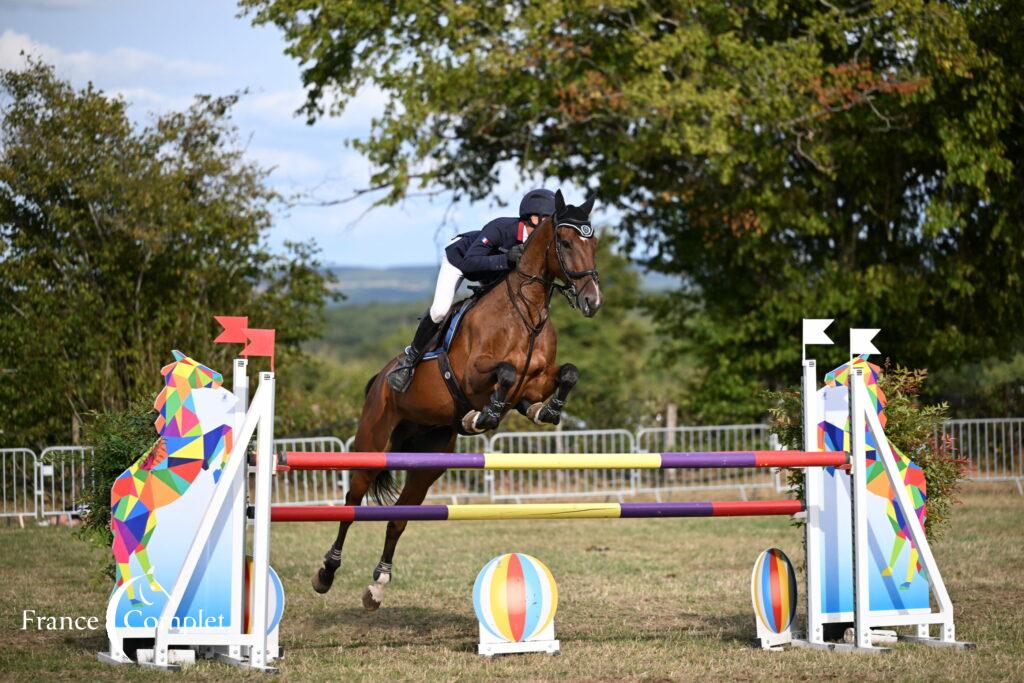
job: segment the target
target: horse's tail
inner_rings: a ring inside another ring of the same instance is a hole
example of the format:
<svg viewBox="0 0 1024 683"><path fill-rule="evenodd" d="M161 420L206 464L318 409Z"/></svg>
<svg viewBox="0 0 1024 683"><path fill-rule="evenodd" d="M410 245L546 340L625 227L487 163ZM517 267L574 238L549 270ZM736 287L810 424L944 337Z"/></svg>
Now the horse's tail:
<svg viewBox="0 0 1024 683"><path fill-rule="evenodd" d="M379 505L389 505L394 503L397 499L400 492L392 472L388 470L382 470L371 483L369 489L369 494L372 500ZM367 382L364 389L364 396L368 396L371 389L374 383L381 374L377 373L370 378Z"/></svg>
<svg viewBox="0 0 1024 683"><path fill-rule="evenodd" d="M400 493L392 471L388 470L382 470L371 483L369 489L369 494L373 501L379 505L390 505L395 503Z"/></svg>

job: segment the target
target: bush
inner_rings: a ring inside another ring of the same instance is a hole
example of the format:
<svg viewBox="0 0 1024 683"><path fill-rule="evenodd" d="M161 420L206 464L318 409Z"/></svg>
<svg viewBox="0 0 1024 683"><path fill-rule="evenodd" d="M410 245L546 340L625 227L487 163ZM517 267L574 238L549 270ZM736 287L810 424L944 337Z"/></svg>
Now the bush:
<svg viewBox="0 0 1024 683"><path fill-rule="evenodd" d="M887 420L885 430L888 441L924 470L927 489L927 514L925 529L929 538L934 538L947 522L960 483L966 477L968 461L958 456L958 450L950 437L941 435L942 425L947 421L949 409L945 403L934 405L922 405L918 399L921 387L927 378L927 370L913 370L899 366L893 367L888 360L878 379L880 388L887 398L885 409ZM789 390L765 393L773 406L769 411L770 430L786 448L803 449L802 400L800 390ZM787 478L802 499L804 492L803 470L790 470Z"/></svg>
<svg viewBox="0 0 1024 683"><path fill-rule="evenodd" d="M132 464L153 447L157 438L154 424L157 414L150 401L136 401L126 410L113 410L89 414L85 427L85 439L93 448L93 454L90 464L90 474L81 498L87 509L80 533L96 545L110 547L113 540L110 524L111 518L111 489L116 478ZM110 577L114 577L114 564L112 557L106 571Z"/></svg>

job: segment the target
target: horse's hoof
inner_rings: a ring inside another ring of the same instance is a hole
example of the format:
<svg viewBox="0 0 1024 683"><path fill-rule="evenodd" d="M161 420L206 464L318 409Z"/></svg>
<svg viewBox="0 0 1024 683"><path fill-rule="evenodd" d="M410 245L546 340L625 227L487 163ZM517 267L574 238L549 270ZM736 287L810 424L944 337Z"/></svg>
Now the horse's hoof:
<svg viewBox="0 0 1024 683"><path fill-rule="evenodd" d="M474 434L478 434L486 430L477 428L476 423L477 419L480 415L480 411L472 410L465 415L462 420L462 427L467 433Z"/></svg>
<svg viewBox="0 0 1024 683"><path fill-rule="evenodd" d="M366 611L376 611L382 603L383 597L383 588L377 584L370 584L364 591L362 598L363 606Z"/></svg>
<svg viewBox="0 0 1024 683"><path fill-rule="evenodd" d="M537 424L543 424L539 417L541 412L545 406L543 402L538 402L531 405L527 410L526 417L533 422Z"/></svg>
<svg viewBox="0 0 1024 683"><path fill-rule="evenodd" d="M332 585L334 577L334 572L327 573L323 567L322 567L317 569L317 570L312 577L311 582L313 588L317 593L324 594L328 592Z"/></svg>

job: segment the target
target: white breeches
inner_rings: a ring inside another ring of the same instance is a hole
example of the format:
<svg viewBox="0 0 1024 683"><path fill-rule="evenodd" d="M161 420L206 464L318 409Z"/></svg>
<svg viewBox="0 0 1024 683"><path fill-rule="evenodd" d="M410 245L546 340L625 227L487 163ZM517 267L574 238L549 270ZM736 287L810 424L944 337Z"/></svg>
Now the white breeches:
<svg viewBox="0 0 1024 683"><path fill-rule="evenodd" d="M447 314L451 307L458 287L463 276L462 272L449 262L446 255L444 255L440 266L433 300L428 313L434 323L440 323Z"/></svg>

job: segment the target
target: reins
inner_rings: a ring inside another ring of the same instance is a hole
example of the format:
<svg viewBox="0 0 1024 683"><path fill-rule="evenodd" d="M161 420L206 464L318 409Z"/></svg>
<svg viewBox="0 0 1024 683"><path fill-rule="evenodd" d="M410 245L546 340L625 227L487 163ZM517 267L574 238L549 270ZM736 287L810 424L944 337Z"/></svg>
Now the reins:
<svg viewBox="0 0 1024 683"><path fill-rule="evenodd" d="M516 396L525 381L537 338L545 326L550 316L549 310L551 297L556 289L565 297L573 309L577 308L577 302L579 291L576 286L576 279L589 276L596 284L600 281L597 268L579 271L568 270L558 239L558 231L563 225L556 226L552 219L552 237L545 249L545 264L553 244L558 264L567 283L560 286L553 278L549 281L537 275L523 273L519 261L514 272L523 279L514 293L511 282L511 274L505 279L507 295L512 306L523 322L529 334L529 341L525 363L522 372L517 371L518 381L509 395ZM523 294L523 289L530 284L541 284L546 288L544 302L538 323L534 324L532 318L522 311L517 300L521 300L529 312L530 302ZM577 228L566 223L566 227Z"/></svg>

